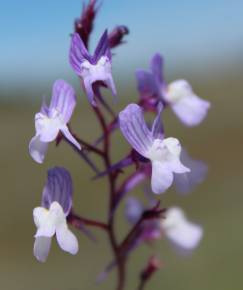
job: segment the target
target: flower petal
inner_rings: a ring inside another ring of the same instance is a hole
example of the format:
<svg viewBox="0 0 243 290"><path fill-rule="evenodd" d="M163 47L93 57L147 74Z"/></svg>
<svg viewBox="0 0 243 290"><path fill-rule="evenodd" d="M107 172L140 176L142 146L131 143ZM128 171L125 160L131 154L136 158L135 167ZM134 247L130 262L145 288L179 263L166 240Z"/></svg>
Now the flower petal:
<svg viewBox="0 0 243 290"><path fill-rule="evenodd" d="M162 56L158 53L157 53L152 57L151 62L151 70L154 76L158 83L162 84L163 80L163 60Z"/></svg>
<svg viewBox="0 0 243 290"><path fill-rule="evenodd" d="M143 98L152 97L150 96L158 95L158 91L159 92L157 84L155 78L152 73L148 72L144 70L137 70L136 73L137 84L137 88L140 93L140 97Z"/></svg>
<svg viewBox="0 0 243 290"><path fill-rule="evenodd" d="M187 98L183 99L176 103L172 105L172 109L181 121L186 125L190 127L195 126L201 123L206 116L207 112L210 107L210 103L209 102L202 99L195 95Z"/></svg>
<svg viewBox="0 0 243 290"><path fill-rule="evenodd" d="M195 126L202 122L205 117L206 117L208 109L210 108L210 103L204 100L199 97L193 92L192 88L188 82L184 80L177 80L168 85L168 91L166 96L167 101L171 102L172 109L178 117L185 125L190 126Z"/></svg>
<svg viewBox="0 0 243 290"><path fill-rule="evenodd" d="M37 113L35 116L35 120L36 134L38 134L40 136L40 140L43 142L51 142L55 140L58 134L60 127L64 125L58 116L58 112L56 111L55 110L56 116L53 116L53 118L49 118L49 117L41 113Z"/></svg>
<svg viewBox="0 0 243 290"><path fill-rule="evenodd" d="M63 126L61 129L61 131L66 138L80 150L81 150L81 146L73 136L70 132L67 126Z"/></svg>
<svg viewBox="0 0 243 290"><path fill-rule="evenodd" d="M113 96L116 96L117 94L117 93L114 81L111 74L108 74L106 79L104 81L108 88L110 88L111 91Z"/></svg>
<svg viewBox="0 0 243 290"><path fill-rule="evenodd" d="M88 100L92 106L97 106L94 96L94 91L92 85L92 80L89 78L84 78L83 80L83 84L86 94L88 98Z"/></svg>
<svg viewBox="0 0 243 290"><path fill-rule="evenodd" d="M58 80L54 82L53 89L52 98L51 100L49 110L52 111L53 109L59 112L61 116L64 123L68 123L71 117L76 104L76 97L74 89L68 83L63 80Z"/></svg>
<svg viewBox="0 0 243 290"><path fill-rule="evenodd" d="M108 37L108 33L107 30L105 30L99 41L99 42L95 50L94 55L94 61L95 63L103 56L107 56L111 61L111 53L109 43Z"/></svg>
<svg viewBox="0 0 243 290"><path fill-rule="evenodd" d="M175 174L174 177L174 182L176 189L177 192L184 194L191 192L198 184L202 183L206 176L208 169L207 165L203 162L198 160L193 160L188 154L184 148L181 153L181 160L183 164L188 167L192 171L182 174Z"/></svg>
<svg viewBox="0 0 243 290"><path fill-rule="evenodd" d="M152 161L152 168L151 185L152 191L157 194L163 193L164 192L172 185L173 179L173 175L171 170L166 165L161 162L157 161Z"/></svg>
<svg viewBox="0 0 243 290"><path fill-rule="evenodd" d="M29 152L32 158L38 163L43 163L45 156L46 153L48 148L48 144L49 143L40 141L40 137L39 135L35 135L31 140L29 144Z"/></svg>
<svg viewBox="0 0 243 290"><path fill-rule="evenodd" d="M67 225L62 225L58 227L56 231L56 235L58 243L62 250L68 252L73 255L77 254L79 248L78 243L78 241L76 237L67 227Z"/></svg>
<svg viewBox="0 0 243 290"><path fill-rule="evenodd" d="M38 228L44 225L45 222L47 218L48 214L48 212L46 208L41 207L37 207L33 210L33 214L34 222L37 228Z"/></svg>
<svg viewBox="0 0 243 290"><path fill-rule="evenodd" d="M72 190L73 192L72 183L72 179L70 174L65 168L59 167L55 167L53 168L48 170L48 174L47 181L44 188L42 195L42 206L48 209L49 209L52 203L56 201L60 204L66 216L68 215L71 209L72 205Z"/></svg>
<svg viewBox="0 0 243 290"><path fill-rule="evenodd" d="M196 224L189 222L186 218L183 211L181 209L177 208L172 208L167 211L167 215L165 220L163 221L162 226L164 230L165 234L170 241L179 248L182 249L187 250L191 250L195 248L199 243L201 239L203 234L203 230L202 227Z"/></svg>
<svg viewBox="0 0 243 290"><path fill-rule="evenodd" d="M80 75L81 73L81 66L80 68L81 63L85 61L86 60L90 61L91 58L85 46L78 33L74 33L71 40L71 45L69 53L69 60L70 64L76 73L76 74Z"/></svg>
<svg viewBox="0 0 243 290"><path fill-rule="evenodd" d="M154 139L163 139L164 137L164 130L161 118L161 113L163 110L163 104L159 102L157 115L153 123L152 128L152 135Z"/></svg>
<svg viewBox="0 0 243 290"><path fill-rule="evenodd" d="M141 202L137 199L133 197L129 197L126 201L125 208L125 215L127 219L131 224L135 224L138 221L142 214L144 210L144 208Z"/></svg>
<svg viewBox="0 0 243 290"><path fill-rule="evenodd" d="M48 256L50 250L51 244L51 238L49 237L45 237L39 236L41 237L37 237L35 240L33 252L34 252L34 255L38 261L43 262L45 262Z"/></svg>
<svg viewBox="0 0 243 290"><path fill-rule="evenodd" d="M152 138L151 133L148 128L146 124L143 116L143 112L140 106L139 106L135 104L129 104L124 110L119 113L119 116L120 128L124 136L133 148L142 155L144 156L152 144Z"/></svg>

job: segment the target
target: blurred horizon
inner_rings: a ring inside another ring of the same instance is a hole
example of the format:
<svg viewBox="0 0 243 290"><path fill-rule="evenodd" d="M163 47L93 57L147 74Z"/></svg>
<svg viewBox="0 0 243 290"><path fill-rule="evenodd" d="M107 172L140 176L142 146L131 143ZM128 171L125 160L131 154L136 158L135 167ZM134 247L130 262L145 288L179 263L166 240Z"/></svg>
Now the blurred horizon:
<svg viewBox="0 0 243 290"><path fill-rule="evenodd" d="M165 57L165 74L169 80L173 80L175 75L180 78L194 78L209 79L217 75L225 77L242 73L243 61L242 55L243 43L242 19L243 1L210 1L196 2L191 0L181 1L163 1L155 0L152 4L144 0L140 1L136 0L132 2L128 0L120 1L105 0L97 2L102 4L99 10L91 40L91 48L93 49L102 32L107 28L111 30L117 25L123 24L129 27L130 33L126 38L127 43L114 50L113 66L114 76L122 86L133 86L135 70L139 68L147 68L151 57L155 52L159 52ZM0 33L4 40L1 47L0 61L1 65L0 76L0 98L6 101L17 92L21 90L26 93L26 99L31 99L33 92L33 88L41 93L40 97L51 90L51 86L55 79L63 78L77 85L76 77L68 62L68 53L70 41L69 36L73 29L74 19L80 16L83 1L79 0L67 1L54 0L50 2L46 0L39 2L27 0L19 1L18 0L0 2Z"/></svg>

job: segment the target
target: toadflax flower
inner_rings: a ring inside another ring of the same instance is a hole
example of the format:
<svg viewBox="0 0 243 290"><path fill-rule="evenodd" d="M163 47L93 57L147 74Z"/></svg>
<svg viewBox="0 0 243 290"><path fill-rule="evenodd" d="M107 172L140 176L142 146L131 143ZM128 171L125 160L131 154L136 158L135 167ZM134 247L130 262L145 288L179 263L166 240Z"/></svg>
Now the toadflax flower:
<svg viewBox="0 0 243 290"><path fill-rule="evenodd" d="M48 108L45 103L42 106L40 112L35 115L35 122L36 134L31 140L29 144L29 151L31 156L36 162L41 163L43 162L48 147L48 143L54 141L58 135L59 132L61 131L64 136L79 149L81 149L80 145L72 135L69 130L67 125L72 115L74 108L76 104L76 98L74 90L70 85L63 80L56 80L53 86L53 89L51 101Z"/></svg>
<svg viewBox="0 0 243 290"><path fill-rule="evenodd" d="M96 105L93 88L92 86L95 82L100 81L104 82L107 87L111 89L113 95L116 95L116 90L114 82L112 77L111 70L111 53L109 45L108 35L106 30L103 34L96 48L93 56L89 54L83 42L78 34L74 33L72 37L69 58L71 66L78 76L82 78L84 86L88 99L92 105Z"/></svg>
<svg viewBox="0 0 243 290"><path fill-rule="evenodd" d="M150 102L152 96L162 101L166 104L170 106L181 122L188 126L195 126L202 122L205 117L210 106L209 102L198 97L193 91L191 86L187 81L182 79L174 81L169 84L166 83L163 74L163 60L160 54L155 54L151 61L151 72L140 70L136 71L136 76L139 89L143 104L146 99Z"/></svg>
<svg viewBox="0 0 243 290"><path fill-rule="evenodd" d="M148 129L144 119L141 107L135 104L129 104L124 110L119 113L120 128L124 136L133 148L140 154L151 161L152 167L151 187L153 192L157 194L164 192L170 187L173 181L173 173L182 174L191 170L183 165L180 160L181 146L177 138L164 138L160 117L162 106L160 106L158 114L155 119L151 130Z"/></svg>
<svg viewBox="0 0 243 290"><path fill-rule="evenodd" d="M62 250L74 255L78 252L78 243L77 239L74 235L68 228L66 219L71 210L72 204L72 182L70 174L66 169L60 167L56 167L49 170L47 181L42 194L42 203L41 207L36 207L33 211L33 216L37 231L35 235L34 254L37 259L42 262L46 261L50 249L52 236L56 235L57 241Z"/></svg>
<svg viewBox="0 0 243 290"><path fill-rule="evenodd" d="M165 212L165 218L147 220L142 226L143 226L140 237L140 242L144 241L149 242L154 241L160 239L164 236L171 242L174 247L182 253L188 251L195 249L198 245L203 235L203 230L201 226L194 223L188 221L182 209L176 207L172 207ZM125 215L130 224L134 224L138 221L142 214L146 209L142 203L137 199L133 197L129 197L126 201L125 208Z"/></svg>

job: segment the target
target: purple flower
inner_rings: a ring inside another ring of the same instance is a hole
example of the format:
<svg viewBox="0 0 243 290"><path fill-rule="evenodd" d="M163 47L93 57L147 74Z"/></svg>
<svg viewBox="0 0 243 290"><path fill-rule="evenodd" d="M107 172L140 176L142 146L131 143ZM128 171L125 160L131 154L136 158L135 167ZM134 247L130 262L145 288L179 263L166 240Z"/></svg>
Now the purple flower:
<svg viewBox="0 0 243 290"><path fill-rule="evenodd" d="M41 262L45 262L47 258L50 249L52 236L56 235L57 241L61 249L74 255L78 252L78 243L77 239L74 235L68 228L66 219L72 207L72 182L70 174L66 169L60 167L56 167L49 170L47 181L42 194L42 207L36 207L33 211L33 216L37 231L35 235L34 252L35 257Z"/></svg>
<svg viewBox="0 0 243 290"><path fill-rule="evenodd" d="M151 61L151 73L143 70L137 70L136 75L138 85L138 89L140 93L141 97L141 102L145 103L145 107L147 107L149 102L151 102L151 97L153 97L152 100L157 99L162 101L166 104L171 106L172 109L180 120L183 123L188 126L195 126L202 122L205 117L210 106L209 102L204 100L199 97L193 92L192 88L189 83L185 80L177 80L167 85L163 76L163 60L160 54L155 54Z"/></svg>
<svg viewBox="0 0 243 290"><path fill-rule="evenodd" d="M42 106L40 112L35 115L35 122L36 134L31 140L29 144L29 151L31 156L36 162L41 163L43 162L48 147L48 143L54 141L58 135L59 132L61 131L63 135L79 149L81 149L81 147L74 137L73 137L68 128L67 125L72 115L74 108L76 104L76 98L75 93L73 89L69 84L62 80L56 80L53 86L53 91L51 101L48 108L45 103Z"/></svg>
<svg viewBox="0 0 243 290"><path fill-rule="evenodd" d="M184 213L179 207L174 207L167 210L166 214L166 218L161 221L161 226L165 235L179 251L188 251L192 250L197 247L203 235L203 230L201 226L188 221Z"/></svg>
<svg viewBox="0 0 243 290"><path fill-rule="evenodd" d="M89 100L92 105L96 105L93 88L92 86L95 82L100 81L104 82L107 87L111 89L113 95L116 95L116 90L114 82L112 77L111 70L111 54L109 44L107 29L103 34L96 48L93 56L89 54L83 42L78 34L74 33L72 37L69 57L70 63L72 67L78 76L82 78L85 90Z"/></svg>
<svg viewBox="0 0 243 290"><path fill-rule="evenodd" d="M177 192L184 194L186 194L192 191L199 184L203 182L206 176L208 169L207 165L203 162L198 160L193 160L189 155L185 149L183 147L181 154L181 158L182 162L192 171L182 174L175 174L174 179L174 184Z"/></svg>
<svg viewBox="0 0 243 290"><path fill-rule="evenodd" d="M152 167L151 187L153 192L157 194L164 192L170 187L173 181L173 173L180 174L191 171L180 162L181 144L176 138L164 138L164 135L161 123L160 114L163 106L160 106L158 114L153 123L151 131L148 128L144 120L142 108L135 104L130 104L119 114L120 128L124 136L133 148L140 154L151 161Z"/></svg>

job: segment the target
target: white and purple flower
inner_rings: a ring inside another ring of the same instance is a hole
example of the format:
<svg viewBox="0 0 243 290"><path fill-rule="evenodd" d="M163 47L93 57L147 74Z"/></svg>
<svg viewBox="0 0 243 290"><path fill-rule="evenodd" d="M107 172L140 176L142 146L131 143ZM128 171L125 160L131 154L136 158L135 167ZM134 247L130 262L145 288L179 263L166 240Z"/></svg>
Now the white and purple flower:
<svg viewBox="0 0 243 290"><path fill-rule="evenodd" d="M158 114L155 119L151 130L149 130L145 122L142 109L141 107L135 104L129 104L124 110L120 112L119 116L120 128L124 136L133 148L140 154L151 161L152 167L151 187L153 192L157 194L165 192L172 184L173 180L173 173L182 174L190 171L191 170L183 165L180 160L181 146L177 138L164 138L163 128L161 124L160 115L162 110L162 106L160 106Z"/></svg>
<svg viewBox="0 0 243 290"><path fill-rule="evenodd" d="M37 231L35 235L34 252L35 257L41 262L45 262L48 256L50 250L52 237L56 234L57 241L61 249L71 254L75 255L78 251L78 243L77 239L74 235L68 228L66 219L71 210L72 204L72 182L70 174L66 169L60 167L56 167L49 170L47 181L42 194L42 207L36 207L33 211L33 216Z"/></svg>
<svg viewBox="0 0 243 290"><path fill-rule="evenodd" d="M112 70L111 59L111 53L109 43L108 35L106 30L100 39L93 56L89 54L89 53L78 33L74 33L72 37L69 58L70 63L73 69L78 76L82 78L84 86L88 99L91 104L95 106L96 102L94 96L93 84L98 81L104 82L107 87L111 89L113 95L116 96L116 90L111 71Z"/></svg>
<svg viewBox="0 0 243 290"><path fill-rule="evenodd" d="M148 99L149 102L151 102L150 98L153 96L162 101L166 104L170 106L181 122L188 126L195 126L201 123L206 116L209 108L210 108L210 104L208 101L204 100L199 97L193 92L192 88L189 83L185 80L178 80L174 81L169 84L166 83L163 74L163 60L160 54L155 54L151 61L151 72L140 70L136 71L136 76L138 85L138 89L140 93L142 100Z"/></svg>
<svg viewBox="0 0 243 290"><path fill-rule="evenodd" d="M143 241L148 242L155 241L165 236L178 251L180 253L187 253L191 251L196 248L199 244L202 238L203 234L203 229L200 225L190 222L186 217L182 209L176 207L172 207L165 212L165 218L146 220L142 225L143 227L139 238L141 243ZM142 203L137 199L133 197L129 197L126 201L125 208L125 215L127 219L130 223L134 225L140 218L142 214L146 209Z"/></svg>
<svg viewBox="0 0 243 290"><path fill-rule="evenodd" d="M71 117L76 104L76 98L74 90L70 85L63 80L56 80L53 86L53 90L52 97L48 108L45 103L42 106L40 112L35 115L35 122L36 134L31 140L29 144L29 151L31 156L35 161L39 163L43 163L48 146L48 143L54 141L57 137L60 132L72 143L80 150L81 146L72 135L69 130L67 125Z"/></svg>

